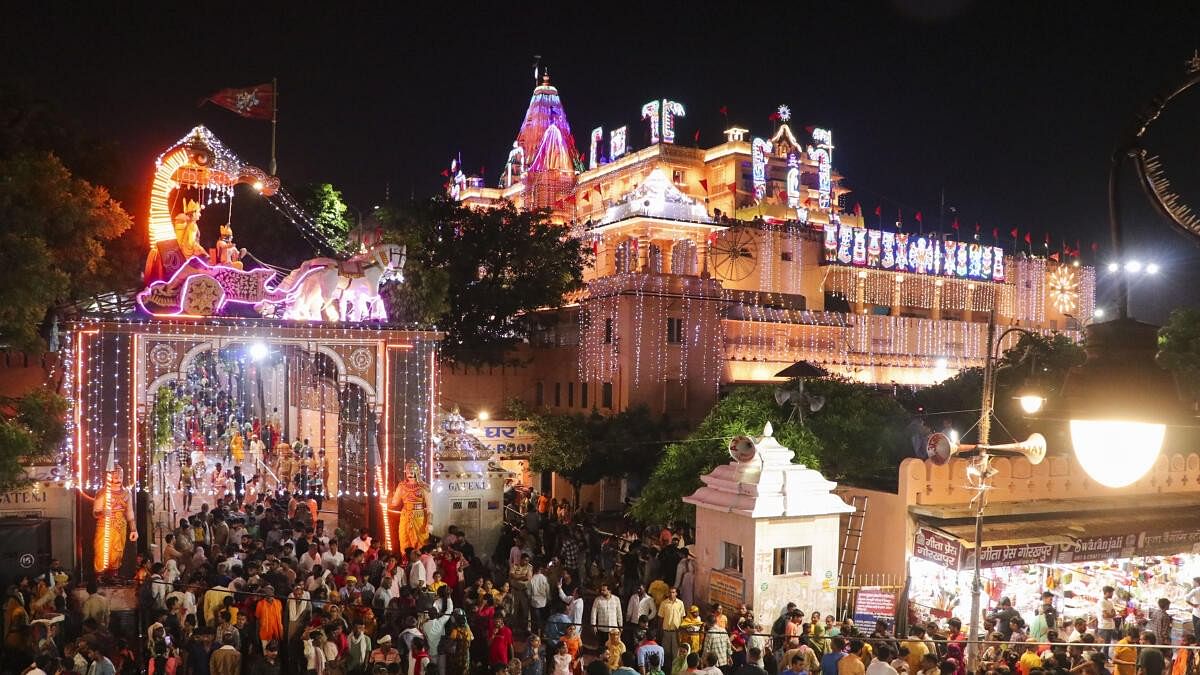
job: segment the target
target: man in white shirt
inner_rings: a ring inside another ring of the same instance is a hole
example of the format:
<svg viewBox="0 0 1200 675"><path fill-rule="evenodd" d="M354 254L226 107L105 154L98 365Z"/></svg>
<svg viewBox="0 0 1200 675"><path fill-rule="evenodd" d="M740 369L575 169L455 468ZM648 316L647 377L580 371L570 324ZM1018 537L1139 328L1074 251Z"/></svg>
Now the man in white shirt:
<svg viewBox="0 0 1200 675"><path fill-rule="evenodd" d="M429 581L425 565L421 562L419 556L415 550L410 554L410 560L408 568L408 587L415 589L419 589L427 586Z"/></svg>
<svg viewBox="0 0 1200 675"><path fill-rule="evenodd" d="M350 550L360 550L365 554L369 550L372 538L369 536L367 528L361 528L358 536L353 539L350 545Z"/></svg>
<svg viewBox="0 0 1200 675"><path fill-rule="evenodd" d="M1097 625L1096 632L1099 643L1115 643L1117 636L1115 621L1116 617L1116 609L1112 599L1115 589L1109 585L1102 588L1103 598L1098 602L1096 611Z"/></svg>
<svg viewBox="0 0 1200 675"><path fill-rule="evenodd" d="M866 668L866 675L899 675L895 668L891 666L890 661L895 655L890 645L885 643L876 645L876 656Z"/></svg>
<svg viewBox="0 0 1200 675"><path fill-rule="evenodd" d="M614 630L620 630L622 626L622 616L620 599L610 591L606 584L600 584L599 593L593 603L590 622L597 634L605 635Z"/></svg>
<svg viewBox="0 0 1200 675"><path fill-rule="evenodd" d="M288 599L287 604L287 608L290 631L289 638L294 637L302 627L302 623L307 623L307 615L310 609L310 593L301 586L297 585Z"/></svg>
<svg viewBox="0 0 1200 675"><path fill-rule="evenodd" d="M577 588L569 595L564 596L564 601L566 605L564 612L569 618L572 624L576 626L581 626L583 620L584 602Z"/></svg>
<svg viewBox="0 0 1200 675"><path fill-rule="evenodd" d="M626 609L626 622L635 625L639 623L640 617L644 616L651 621L657 616L657 610L655 604L654 598L646 593L644 586L639 585L634 593L629 599Z"/></svg>
<svg viewBox="0 0 1200 675"><path fill-rule="evenodd" d="M545 574L547 568L543 565L538 567L535 573L531 578L529 582L528 590L533 617L533 626L535 631L539 631L546 618L546 611L550 590L548 579Z"/></svg>
<svg viewBox="0 0 1200 675"><path fill-rule="evenodd" d="M317 545L310 545L306 551L301 557L297 565L300 572L305 576L309 575L314 567L323 566L322 556Z"/></svg>
<svg viewBox="0 0 1200 675"><path fill-rule="evenodd" d="M717 658L715 654L711 652L703 655L702 662L705 667L695 671L695 675L724 675L717 664Z"/></svg>
<svg viewBox="0 0 1200 675"><path fill-rule="evenodd" d="M338 551L338 545L336 541L329 541L328 550L322 556L322 563L325 568L331 572L336 572L339 566L344 563L344 555Z"/></svg>
<svg viewBox="0 0 1200 675"><path fill-rule="evenodd" d="M1187 604L1192 608L1192 617L1193 635L1200 635L1200 577L1193 578L1193 586L1186 595L1184 599Z"/></svg>

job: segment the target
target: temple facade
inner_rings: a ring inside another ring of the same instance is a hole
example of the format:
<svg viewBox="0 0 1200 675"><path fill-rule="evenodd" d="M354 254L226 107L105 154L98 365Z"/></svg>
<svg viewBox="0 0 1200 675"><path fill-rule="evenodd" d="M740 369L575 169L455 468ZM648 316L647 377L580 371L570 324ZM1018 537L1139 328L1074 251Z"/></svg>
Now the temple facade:
<svg viewBox="0 0 1200 675"><path fill-rule="evenodd" d="M791 111L780 105L768 129L757 131L730 125L714 147L679 144L676 129L687 116L682 103L664 99L642 105L641 126L591 130L586 148L576 147L558 91L545 76L538 82L501 176L453 176L450 193L466 205L487 209L509 200L520 208L547 208L595 251L594 263L585 271L586 289L567 300L521 353L528 365L444 374L446 401L467 410L495 410L513 396L558 411L615 411L641 404L677 419L697 421L711 408L721 384L780 381L779 372L801 360L866 384L928 386L985 360L988 319L1045 333L1062 332L1076 339L1094 309L1095 271L1067 253L1044 257L1017 250L1013 238L952 227L943 235L914 222L884 221L878 210L865 216L852 199L848 181L836 170L834 132L822 127L791 128ZM650 141L634 148L633 137Z"/></svg>

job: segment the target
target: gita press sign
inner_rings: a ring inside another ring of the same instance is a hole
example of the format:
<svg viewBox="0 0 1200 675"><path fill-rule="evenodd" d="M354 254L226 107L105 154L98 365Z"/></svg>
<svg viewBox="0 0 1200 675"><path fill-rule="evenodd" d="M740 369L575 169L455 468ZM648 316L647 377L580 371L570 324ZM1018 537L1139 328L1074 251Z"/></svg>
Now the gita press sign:
<svg viewBox="0 0 1200 675"><path fill-rule="evenodd" d="M824 261L830 264L988 282L1005 282L1005 265L1003 249L999 247L951 240L942 240L904 233L882 231L845 224L831 224L825 228L824 247Z"/></svg>

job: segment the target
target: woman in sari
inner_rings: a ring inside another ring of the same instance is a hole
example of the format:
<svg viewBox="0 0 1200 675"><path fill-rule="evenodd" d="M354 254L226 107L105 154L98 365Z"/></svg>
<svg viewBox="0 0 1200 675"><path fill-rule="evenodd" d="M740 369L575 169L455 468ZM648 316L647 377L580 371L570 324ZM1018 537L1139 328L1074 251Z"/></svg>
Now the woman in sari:
<svg viewBox="0 0 1200 675"><path fill-rule="evenodd" d="M473 635L467 624L465 613L460 609L455 609L451 618L452 627L447 635L443 639L442 643L445 647L447 675L469 675L471 668L471 658L470 654Z"/></svg>

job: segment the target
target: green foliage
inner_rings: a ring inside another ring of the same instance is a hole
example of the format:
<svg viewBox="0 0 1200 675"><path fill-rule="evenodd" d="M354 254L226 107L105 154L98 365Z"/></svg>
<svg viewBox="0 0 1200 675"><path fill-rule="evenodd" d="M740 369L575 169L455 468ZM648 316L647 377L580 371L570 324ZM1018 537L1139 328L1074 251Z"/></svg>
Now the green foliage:
<svg viewBox="0 0 1200 675"><path fill-rule="evenodd" d="M809 429L788 421L789 409L776 404L773 386L741 386L733 389L713 407L705 418L686 440L669 444L664 451L640 497L633 504L632 515L643 522L664 523L694 519L694 507L680 501L701 486L700 477L718 465L730 461L727 450L729 439L738 435L760 435L767 421L773 423L775 437L779 443L793 450L796 462L816 467L819 442Z"/></svg>
<svg viewBox="0 0 1200 675"><path fill-rule="evenodd" d="M680 501L701 486L700 477L718 465L730 461L727 451L729 439L738 435L759 436L766 422L771 422L776 440L795 453L794 461L822 472L829 480L844 481L893 480L899 459L908 454L907 426L911 418L892 397L867 386L843 380L830 378L804 380L807 393L824 398L824 406L818 412L805 412L803 424L790 406L778 405L774 386L745 386L734 388L714 406L696 430L686 440L668 445L640 498L634 503L633 515L641 521L655 523L694 519L694 508Z"/></svg>
<svg viewBox="0 0 1200 675"><path fill-rule="evenodd" d="M607 417L594 410L588 415L578 414L531 413L528 428L539 437L529 464L532 471L554 471L575 486L577 501L580 486L597 482L603 479L625 477L654 461L661 451L667 428L664 422L654 419L646 407L638 406Z"/></svg>
<svg viewBox="0 0 1200 675"><path fill-rule="evenodd" d="M300 191L300 201L305 210L313 217L315 228L320 236L326 240L338 255L346 253L349 248L349 234L351 225L346 216L348 208L342 198L342 194L329 183L319 183L306 186Z"/></svg>
<svg viewBox="0 0 1200 675"><path fill-rule="evenodd" d="M173 438L173 420L175 414L182 411L183 404L170 387L161 387L157 390L153 414L154 423L153 428L153 446L156 452L166 452L170 448Z"/></svg>
<svg viewBox="0 0 1200 675"><path fill-rule="evenodd" d="M470 209L441 197L382 209L379 215L385 229L385 238L407 246L406 282L389 290L390 315L431 324L448 334L442 352L446 358L470 365L504 363L506 349L526 339L534 327L532 317L535 310L559 307L565 294L582 287L582 271L591 252L563 226L550 222L545 212L518 211L510 204L496 209Z"/></svg>
<svg viewBox="0 0 1200 675"><path fill-rule="evenodd" d="M37 351L44 346L37 330L54 304L78 300L98 292L128 287L131 274L129 269L118 270L106 263L108 246L131 227L132 219L105 189L73 176L57 157L49 153L22 152L0 158L0 341L20 350Z"/></svg>
<svg viewBox="0 0 1200 675"><path fill-rule="evenodd" d="M17 488L26 484L25 467L48 459L61 443L65 435L63 419L67 409L66 399L47 389L38 389L18 399L4 400L5 408L13 412L0 419L0 490Z"/></svg>
<svg viewBox="0 0 1200 675"><path fill-rule="evenodd" d="M1084 348L1061 333L1048 336L1022 334L1017 342L1003 354L997 363L996 374L995 415L1014 438L1008 439L992 436L991 442L1005 442L1024 439L1036 426L1045 434L1047 425L1028 421L1015 398L1025 387L1036 388L1052 404L1057 398L1068 371L1085 360ZM978 422L982 396L983 368L970 368L939 384L919 390L904 399L906 405L913 413L922 413L932 420L930 426L938 430L946 420L961 433L968 429L973 431L964 434L964 441L975 439L973 427Z"/></svg>
<svg viewBox="0 0 1200 675"><path fill-rule="evenodd" d="M1165 325L1159 330L1157 362L1162 367L1173 372L1182 394L1194 402L1200 399L1200 310L1180 308L1173 311Z"/></svg>

